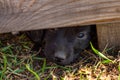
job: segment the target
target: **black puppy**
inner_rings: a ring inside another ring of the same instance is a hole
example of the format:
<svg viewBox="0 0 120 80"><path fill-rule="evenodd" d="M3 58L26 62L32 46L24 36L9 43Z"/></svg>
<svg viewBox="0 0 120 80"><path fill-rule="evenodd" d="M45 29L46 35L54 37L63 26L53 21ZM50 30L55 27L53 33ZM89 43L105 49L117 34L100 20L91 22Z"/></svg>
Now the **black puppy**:
<svg viewBox="0 0 120 80"><path fill-rule="evenodd" d="M53 61L58 64L62 65L66 65L71 63L75 61L74 60L78 58L80 53L86 48L88 47L90 39L90 26L82 26L84 27L80 27L66 28L61 28L53 30L47 30L45 34L44 39L43 39L45 43L44 48L44 53L46 57L52 61ZM33 39L37 38L42 39L42 37L38 37L43 34L43 32L41 33L41 30L36 32L35 31L30 33L31 34L33 33L34 35L34 37L31 37L31 38L36 44L40 42L38 41L39 42L35 42L36 41ZM39 36L36 36L34 33L39 33L40 31L41 35L40 33ZM41 40L40 41L41 43Z"/></svg>

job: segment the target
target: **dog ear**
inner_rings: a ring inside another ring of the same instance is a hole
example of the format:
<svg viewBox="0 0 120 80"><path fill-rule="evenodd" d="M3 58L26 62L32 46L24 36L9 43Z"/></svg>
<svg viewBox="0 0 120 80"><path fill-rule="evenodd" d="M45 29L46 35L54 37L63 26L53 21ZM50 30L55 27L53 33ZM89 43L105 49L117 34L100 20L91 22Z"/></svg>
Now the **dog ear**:
<svg viewBox="0 0 120 80"><path fill-rule="evenodd" d="M31 50L36 51L40 50L38 49L42 46L43 38L44 40L45 30L31 30L33 31L29 31L25 32L28 37L34 44L34 45Z"/></svg>

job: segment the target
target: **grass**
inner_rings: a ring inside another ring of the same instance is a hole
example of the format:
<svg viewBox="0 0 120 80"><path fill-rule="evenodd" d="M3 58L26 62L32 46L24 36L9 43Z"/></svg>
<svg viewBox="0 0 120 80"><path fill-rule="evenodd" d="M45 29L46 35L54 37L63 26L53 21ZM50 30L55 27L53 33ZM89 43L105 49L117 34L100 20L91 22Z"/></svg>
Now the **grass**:
<svg viewBox="0 0 120 80"><path fill-rule="evenodd" d="M99 51L96 49L94 47L90 41L91 50L92 49L93 50L95 54L96 54L105 60L102 61L102 63L106 63L107 64L114 61L111 60Z"/></svg>
<svg viewBox="0 0 120 80"><path fill-rule="evenodd" d="M40 80L40 78L38 74L31 69L29 64L27 64L25 65L29 72L30 72L35 76L37 80Z"/></svg>
<svg viewBox="0 0 120 80"><path fill-rule="evenodd" d="M3 68L1 72L1 76L0 79L2 80L4 75L5 75L5 73L7 69L7 59L4 53L3 56L3 65L4 63Z"/></svg>
<svg viewBox="0 0 120 80"><path fill-rule="evenodd" d="M29 51L33 45L29 39L24 35L14 36L10 34L1 34L0 37L0 59L0 80L120 80L120 62L119 49L113 49L115 50L110 51L111 49L110 50L105 52L105 54L102 53L95 49L93 45L91 45L91 47L93 51L89 50L85 50L82 54L81 52L80 60L77 62L73 64L66 66L60 66L47 60L44 58L40 57L40 54L42 54L42 51L39 55L38 52ZM108 62L104 63L102 62L106 60L107 61L108 59ZM110 54L110 52L112 52L113 54ZM116 55L112 55L115 53Z"/></svg>

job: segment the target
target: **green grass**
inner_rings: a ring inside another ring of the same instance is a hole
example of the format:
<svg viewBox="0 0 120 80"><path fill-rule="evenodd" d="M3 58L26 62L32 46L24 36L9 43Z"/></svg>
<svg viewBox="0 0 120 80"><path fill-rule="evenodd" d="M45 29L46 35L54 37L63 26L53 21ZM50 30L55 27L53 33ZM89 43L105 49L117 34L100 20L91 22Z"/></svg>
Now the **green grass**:
<svg viewBox="0 0 120 80"><path fill-rule="evenodd" d="M0 35L0 57L0 80L50 80L48 79L57 80L79 80L106 80L112 79L115 80L120 80L120 67L119 62L120 64L119 57L120 59L119 53L117 57L112 58L112 60L110 59L108 55L103 55L99 50L95 49L93 45L91 43L91 47L93 51L93 52L89 50L85 50L82 54L81 52L80 60L76 63L66 66L61 66L56 64L49 61L44 58L41 58L39 54L36 52L32 51L31 53L30 50L33 44L30 41L25 35L17 36L10 38L9 37L13 35L7 34L4 35ZM109 61L104 63L102 62L106 60L106 61L108 60ZM113 76L111 77L109 79L109 76ZM2 40L3 38L4 36L4 40ZM114 64L113 62L114 59ZM107 50L109 50L108 48ZM117 79L116 77L117 75Z"/></svg>
<svg viewBox="0 0 120 80"><path fill-rule="evenodd" d="M34 71L31 69L29 64L27 64L25 65L28 71L30 71L34 76L35 74L36 80L40 80L40 78L38 74Z"/></svg>
<svg viewBox="0 0 120 80"><path fill-rule="evenodd" d="M95 54L96 54L102 58L106 60L102 61L104 63L114 62L111 60L107 57L101 53L101 52L94 48L94 47L90 41L90 45Z"/></svg>
<svg viewBox="0 0 120 80"><path fill-rule="evenodd" d="M0 78L0 80L4 80L3 79L5 75L5 73L7 69L7 59L5 54L2 55L3 59L3 65L4 63L3 68L0 75L1 75Z"/></svg>

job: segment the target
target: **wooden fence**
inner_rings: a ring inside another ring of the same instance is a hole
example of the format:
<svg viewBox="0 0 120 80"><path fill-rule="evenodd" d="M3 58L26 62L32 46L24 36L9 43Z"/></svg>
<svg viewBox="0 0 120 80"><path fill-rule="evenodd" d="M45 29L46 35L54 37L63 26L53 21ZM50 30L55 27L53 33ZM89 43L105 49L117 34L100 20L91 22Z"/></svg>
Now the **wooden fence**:
<svg viewBox="0 0 120 80"><path fill-rule="evenodd" d="M120 0L0 0L0 33L14 32L19 31L33 30L42 29L54 28L63 27L75 26L80 25L84 25L97 24L97 29L98 39L99 45L102 50L106 44L110 43L110 46L115 45L120 45L120 22Z"/></svg>

